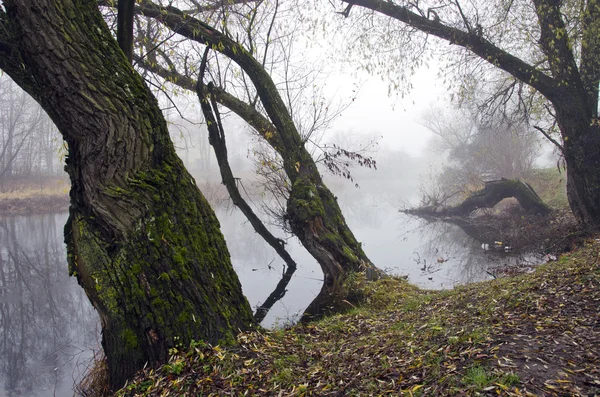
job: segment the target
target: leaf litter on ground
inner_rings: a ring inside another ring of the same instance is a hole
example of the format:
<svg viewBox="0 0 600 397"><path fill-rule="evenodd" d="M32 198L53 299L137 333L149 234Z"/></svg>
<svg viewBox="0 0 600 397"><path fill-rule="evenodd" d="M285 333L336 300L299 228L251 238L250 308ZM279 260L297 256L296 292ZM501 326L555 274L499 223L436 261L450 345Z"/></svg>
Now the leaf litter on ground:
<svg viewBox="0 0 600 397"><path fill-rule="evenodd" d="M196 343L185 349L173 349L169 363L157 369L147 369L138 374L133 382L116 394L123 397L150 396L436 396L498 395L515 396L600 396L600 240L591 237L583 246L553 262L538 267L534 273L461 286L449 291L424 291L410 285L405 280L392 278L370 283L357 276L348 287L356 290L363 302L348 312L311 323L273 331L259 330L239 335L237 347L225 348Z"/></svg>

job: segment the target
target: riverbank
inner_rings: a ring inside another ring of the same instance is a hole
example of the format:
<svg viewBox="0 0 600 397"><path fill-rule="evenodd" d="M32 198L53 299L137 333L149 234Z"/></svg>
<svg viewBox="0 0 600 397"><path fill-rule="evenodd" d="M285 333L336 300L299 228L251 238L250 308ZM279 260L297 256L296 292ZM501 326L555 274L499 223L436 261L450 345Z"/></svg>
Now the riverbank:
<svg viewBox="0 0 600 397"><path fill-rule="evenodd" d="M69 206L69 199L68 194L46 194L43 192L34 192L31 196L19 197L3 197L0 194L0 215L9 216L16 215L33 214L50 213L67 211Z"/></svg>
<svg viewBox="0 0 600 397"><path fill-rule="evenodd" d="M588 238L583 246L553 262L538 267L534 273L462 286L449 291L429 291L417 289L403 280L391 279L370 283L357 279L351 287L362 291L362 303L346 313L314 323L271 332L263 330L239 335L239 348L227 349L196 344L187 349L175 350L168 364L159 369L147 369L136 377L135 381L119 392L117 396L188 396L259 395L263 396L454 395L573 395L586 396L600 394L600 238Z"/></svg>
<svg viewBox="0 0 600 397"><path fill-rule="evenodd" d="M48 213L59 212L68 210L69 204L69 190L70 186L68 180L58 177L41 177L37 178L16 179L3 182L0 192L0 215L5 216Z"/></svg>

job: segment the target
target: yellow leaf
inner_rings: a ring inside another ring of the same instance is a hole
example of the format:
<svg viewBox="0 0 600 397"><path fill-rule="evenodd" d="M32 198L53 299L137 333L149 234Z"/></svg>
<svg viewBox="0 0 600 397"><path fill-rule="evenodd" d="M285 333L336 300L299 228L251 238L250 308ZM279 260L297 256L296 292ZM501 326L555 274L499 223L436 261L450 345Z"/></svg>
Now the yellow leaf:
<svg viewBox="0 0 600 397"><path fill-rule="evenodd" d="M422 383L421 385L415 385L410 391L412 392L410 393L414 392L423 387Z"/></svg>

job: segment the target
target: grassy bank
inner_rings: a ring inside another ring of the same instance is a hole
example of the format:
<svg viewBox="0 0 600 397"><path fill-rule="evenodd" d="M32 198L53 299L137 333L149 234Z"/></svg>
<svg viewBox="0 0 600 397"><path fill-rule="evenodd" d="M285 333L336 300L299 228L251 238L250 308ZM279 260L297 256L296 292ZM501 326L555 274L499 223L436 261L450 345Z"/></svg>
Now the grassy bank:
<svg viewBox="0 0 600 397"><path fill-rule="evenodd" d="M543 201L553 209L568 209L569 207L566 189L566 170L560 170L556 167L552 167L550 168L536 169L532 170L531 175L526 179Z"/></svg>
<svg viewBox="0 0 600 397"><path fill-rule="evenodd" d="M271 332L260 331L239 335L239 349L229 350L197 344L185 349L174 350L169 364L157 370L148 369L120 392L118 396L217 396L234 395L292 396L493 395L598 395L600 387L600 241L591 238L583 247L555 262L540 266L535 273L463 286L451 291L426 291L418 289L401 280L391 279L368 284L357 278L351 287L361 292L360 298L364 303L346 313L311 324Z"/></svg>
<svg viewBox="0 0 600 397"><path fill-rule="evenodd" d="M0 215L18 215L36 213L45 213L61 211L67 211L69 204L69 198L68 194L70 186L67 179L59 177L39 177L35 178L23 178L4 181L0 187Z"/></svg>

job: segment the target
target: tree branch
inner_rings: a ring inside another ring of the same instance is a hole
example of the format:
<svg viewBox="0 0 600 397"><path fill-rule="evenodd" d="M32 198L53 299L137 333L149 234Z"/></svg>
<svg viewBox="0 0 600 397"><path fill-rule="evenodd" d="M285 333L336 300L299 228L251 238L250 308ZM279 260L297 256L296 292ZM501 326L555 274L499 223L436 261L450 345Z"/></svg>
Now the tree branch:
<svg viewBox="0 0 600 397"><path fill-rule="evenodd" d="M135 0L118 0L117 29L117 42L131 64L133 57L133 48L134 42L133 25Z"/></svg>
<svg viewBox="0 0 600 397"><path fill-rule="evenodd" d="M226 187L233 202L244 214L255 230L279 255L286 263L289 270L289 277L284 277L275 290L267 300L271 306L262 305L255 315L256 322L262 321L273 304L285 294L285 288L297 266L295 262L285 249L283 241L272 234L266 227L243 198L238 188L228 161L224 127L223 127L215 98L212 94L213 88L212 82L207 86L203 83L209 47L207 47L201 62L199 75L196 86L196 90L209 133L209 141L214 150L218 162L223 183Z"/></svg>
<svg viewBox="0 0 600 397"><path fill-rule="evenodd" d="M188 14L197 13L202 13L214 11L225 7L229 7L235 5L244 4L254 2L258 0L222 0L216 1L212 4L206 5L202 5L194 0L189 0L194 4L195 8L188 10L183 11ZM115 4L115 0L98 0L98 6L109 7L114 8Z"/></svg>
<svg viewBox="0 0 600 397"><path fill-rule="evenodd" d="M553 138L545 131L540 127L538 126L533 126L534 128L540 132L552 143L559 149L560 149L562 153L564 151L564 147L557 141Z"/></svg>
<svg viewBox="0 0 600 397"><path fill-rule="evenodd" d="M566 27L561 15L559 2L552 0L534 0L535 9L538 19L541 31L541 46L548 59L549 67L558 86L569 86L569 90L575 88L583 94L582 97L586 97L581 79L575 59L569 43L569 38Z"/></svg>
<svg viewBox="0 0 600 397"><path fill-rule="evenodd" d="M264 116L253 107L217 86L213 86L211 90L216 100L221 104L235 113L257 131L269 144L275 148L281 146L280 138L277 130L273 124ZM196 91L197 82L193 79L183 75L174 70L169 70L157 64L152 64L136 56L136 64L144 69L156 74L169 82L187 90Z"/></svg>
<svg viewBox="0 0 600 397"><path fill-rule="evenodd" d="M157 20L175 32L189 39L208 46L226 56L239 65L251 80L271 121L279 133L280 142L282 146L275 146L276 151L283 149L287 155L283 156L286 173L292 182L298 174L296 163L301 159L297 158L303 154L298 150L303 144L300 136L293 122L289 112L271 77L262 66L243 46L204 22L185 14L173 6L164 7L153 3L149 0L140 0L136 9L140 14Z"/></svg>
<svg viewBox="0 0 600 397"><path fill-rule="evenodd" d="M467 32L445 25L437 19L432 20L410 11L407 7L394 4L388 1L380 0L341 0L346 3L351 3L383 14L402 22L423 32L432 35L469 50L487 62L503 70L531 86L550 99L558 99L556 90L557 84L555 80L527 63L502 49L477 34Z"/></svg>

